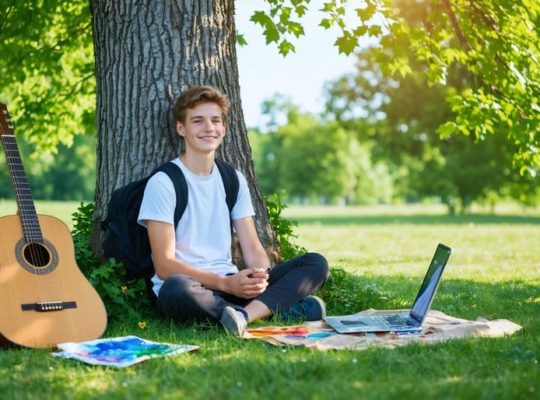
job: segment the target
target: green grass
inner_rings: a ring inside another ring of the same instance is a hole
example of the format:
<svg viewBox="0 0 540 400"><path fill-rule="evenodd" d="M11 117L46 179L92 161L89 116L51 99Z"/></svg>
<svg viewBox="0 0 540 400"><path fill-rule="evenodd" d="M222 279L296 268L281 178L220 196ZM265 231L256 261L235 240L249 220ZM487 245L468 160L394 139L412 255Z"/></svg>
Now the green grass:
<svg viewBox="0 0 540 400"><path fill-rule="evenodd" d="M259 341L247 341L226 336L220 329L203 325L178 326L156 316L148 316L146 329L140 329L134 321L109 323L106 337L133 334L155 340L200 345L201 352L154 360L127 369L117 370L88 366L74 361L51 358L49 350L12 348L0 350L0 397L22 399L45 398L147 398L234 399L271 398L282 399L423 398L505 399L512 398L539 398L540 391L540 235L538 210L500 209L495 216L479 209L473 216L448 217L444 215L444 209L436 206L401 206L396 208L382 207L291 207L286 214L300 221L297 243L311 250L325 254L334 270L334 275L322 293L328 300L329 313L355 312L365 308L400 308L409 306L437 243L442 242L452 247L454 251L432 308L463 318L509 319L523 326L523 330L509 337L461 339L432 345L412 345L394 349L375 348L362 351L340 351L318 352L300 348L276 348ZM61 220L76 208L78 204L57 204ZM37 204L38 212L46 213Z"/></svg>
<svg viewBox="0 0 540 400"><path fill-rule="evenodd" d="M37 214L41 214L54 216L62 221L71 228L73 224L71 214L76 211L80 204L78 201L67 201L63 202L53 201L38 201L34 201ZM17 210L17 206L15 200L0 199L0 216L16 214Z"/></svg>

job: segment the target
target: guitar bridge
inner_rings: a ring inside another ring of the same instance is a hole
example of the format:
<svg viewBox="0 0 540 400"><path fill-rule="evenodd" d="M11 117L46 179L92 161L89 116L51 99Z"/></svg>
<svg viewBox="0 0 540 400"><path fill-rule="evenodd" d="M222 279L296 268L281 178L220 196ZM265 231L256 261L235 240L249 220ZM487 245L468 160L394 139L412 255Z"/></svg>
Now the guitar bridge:
<svg viewBox="0 0 540 400"><path fill-rule="evenodd" d="M49 302L41 302L22 304L21 307L22 311L30 311L45 312L60 311L65 309L76 308L77 306L76 301L61 302L63 301L53 301Z"/></svg>

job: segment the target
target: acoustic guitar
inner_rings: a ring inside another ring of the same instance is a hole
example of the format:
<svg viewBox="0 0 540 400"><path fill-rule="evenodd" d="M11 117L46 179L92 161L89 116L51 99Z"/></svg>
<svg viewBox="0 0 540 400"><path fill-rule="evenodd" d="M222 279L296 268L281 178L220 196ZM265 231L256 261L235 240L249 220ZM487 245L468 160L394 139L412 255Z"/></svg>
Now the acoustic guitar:
<svg viewBox="0 0 540 400"><path fill-rule="evenodd" d="M73 241L69 230L65 224L54 217L37 214L14 135L14 129L6 106L0 102L0 134L18 206L18 214L0 218L0 340L5 344L9 343L29 347L50 347L63 342L92 340L100 337L106 328L107 318L105 307L98 294L81 272L75 260Z"/></svg>

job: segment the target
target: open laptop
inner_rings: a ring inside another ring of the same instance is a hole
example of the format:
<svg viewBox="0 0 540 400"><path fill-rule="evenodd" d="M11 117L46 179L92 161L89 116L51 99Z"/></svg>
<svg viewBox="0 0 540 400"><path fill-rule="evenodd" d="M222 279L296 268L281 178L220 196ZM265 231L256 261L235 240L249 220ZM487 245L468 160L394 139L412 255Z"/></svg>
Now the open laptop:
<svg viewBox="0 0 540 400"><path fill-rule="evenodd" d="M410 312L386 312L382 311L378 313L366 315L327 316L324 319L334 330L340 333L375 332L417 332L421 330L422 323L430 307L437 289L445 267L449 259L452 250L443 244L439 244L433 257Z"/></svg>

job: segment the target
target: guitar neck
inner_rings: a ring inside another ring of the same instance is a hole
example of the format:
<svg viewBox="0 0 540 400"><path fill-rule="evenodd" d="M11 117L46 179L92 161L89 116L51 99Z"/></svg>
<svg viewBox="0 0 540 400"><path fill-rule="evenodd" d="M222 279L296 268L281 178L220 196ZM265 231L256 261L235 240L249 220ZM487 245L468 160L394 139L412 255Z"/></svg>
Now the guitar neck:
<svg viewBox="0 0 540 400"><path fill-rule="evenodd" d="M12 181L21 220L24 236L27 242L36 242L43 243L43 238L41 229L34 204L29 183L27 178L14 135L4 134L1 138L4 149L8 167Z"/></svg>

